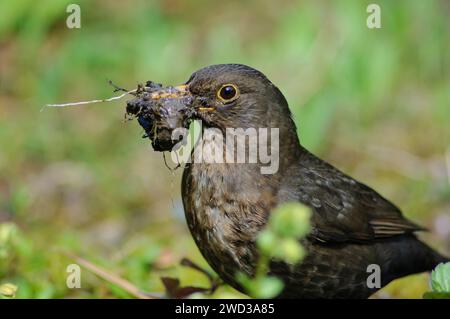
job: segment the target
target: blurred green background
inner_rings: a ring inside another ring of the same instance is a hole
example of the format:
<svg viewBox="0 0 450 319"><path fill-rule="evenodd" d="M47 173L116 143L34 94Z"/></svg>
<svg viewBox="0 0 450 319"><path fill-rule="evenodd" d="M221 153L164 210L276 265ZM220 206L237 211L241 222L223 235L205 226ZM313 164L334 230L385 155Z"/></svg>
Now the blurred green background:
<svg viewBox="0 0 450 319"><path fill-rule="evenodd" d="M450 249L450 3L446 1L287 1L209 1L205 0L131 1L77 1L81 8L81 29L68 29L66 7L71 1L42 0L0 1L0 283L12 283L18 287L17 297L58 298L102 298L133 297L122 289L83 268L81 289L68 289L66 285L66 266L76 261L61 252L70 252L127 280L144 291L163 292L160 276L180 277L182 285L208 286L208 282L199 272L178 266L181 257L188 257L206 267L186 227L180 200L180 169L172 172L165 167L162 154L153 152L148 141L140 138L142 131L135 122L123 122L125 100L74 108L40 110L44 104L105 98L113 95L107 79L130 89L149 79L171 85L182 83L198 68L215 63L244 63L261 70L284 92L295 116L301 140L305 146L346 172L370 185L401 207L407 217L429 228L432 232L420 236L435 248L448 254ZM415 298L428 289L428 274L422 274L395 281L376 295L380 298ZM382 10L382 29L368 29L366 6L372 2L378 3ZM219 289L215 296L242 296L229 287Z"/></svg>

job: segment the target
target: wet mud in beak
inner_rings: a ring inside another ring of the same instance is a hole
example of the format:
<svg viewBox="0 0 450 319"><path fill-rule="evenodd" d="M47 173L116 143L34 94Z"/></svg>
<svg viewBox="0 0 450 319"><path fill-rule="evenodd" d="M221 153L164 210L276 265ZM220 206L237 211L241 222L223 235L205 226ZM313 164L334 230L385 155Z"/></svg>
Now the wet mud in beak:
<svg viewBox="0 0 450 319"><path fill-rule="evenodd" d="M127 102L126 111L126 115L137 118L138 122L142 126L146 134L142 137L151 139L152 146L155 151L171 151L174 146L182 139L182 136L178 136L173 140L172 133L178 128L188 128L195 111L191 108L193 100L192 96L189 91L187 85L164 87L160 84L148 81L145 86L139 84L136 94L136 98Z"/></svg>

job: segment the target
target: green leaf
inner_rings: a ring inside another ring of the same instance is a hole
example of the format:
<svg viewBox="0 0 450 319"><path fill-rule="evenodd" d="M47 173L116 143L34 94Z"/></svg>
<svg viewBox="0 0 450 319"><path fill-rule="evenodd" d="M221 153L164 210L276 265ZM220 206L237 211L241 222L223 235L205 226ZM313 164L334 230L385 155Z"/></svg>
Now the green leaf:
<svg viewBox="0 0 450 319"><path fill-rule="evenodd" d="M425 292L423 296L424 299L450 299L450 293L446 293L432 292Z"/></svg>
<svg viewBox="0 0 450 319"><path fill-rule="evenodd" d="M269 227L277 234L284 237L289 237L300 238L305 236L309 232L310 228L310 221L311 213L309 208L299 203L287 203L275 208L270 217L269 223Z"/></svg>
<svg viewBox="0 0 450 319"><path fill-rule="evenodd" d="M284 286L283 282L279 279L275 277L270 277L266 276L259 279L255 281L253 285L251 286L250 293L253 297L265 299L272 298L276 297L282 290Z"/></svg>
<svg viewBox="0 0 450 319"><path fill-rule="evenodd" d="M244 287L245 291L253 298L258 298L267 299L276 297L282 290L284 286L283 282L279 279L275 277L271 276L264 276L252 278L241 272L236 274L236 278L240 284Z"/></svg>
<svg viewBox="0 0 450 319"><path fill-rule="evenodd" d="M442 263L437 266L432 272L431 277L431 287L433 291L433 292L442 293L450 293L450 262L446 262L448 263Z"/></svg>
<svg viewBox="0 0 450 319"><path fill-rule="evenodd" d="M265 255L269 256L273 256L276 251L278 248L278 242L279 240L275 234L271 231L267 229L262 231L261 232L258 236L257 241L257 245L261 252Z"/></svg>
<svg viewBox="0 0 450 319"><path fill-rule="evenodd" d="M282 240L280 244L279 250L277 250L277 254L274 256L285 261L289 263L295 264L302 260L306 253L304 249L301 245L296 239L291 238L287 238L283 240Z"/></svg>

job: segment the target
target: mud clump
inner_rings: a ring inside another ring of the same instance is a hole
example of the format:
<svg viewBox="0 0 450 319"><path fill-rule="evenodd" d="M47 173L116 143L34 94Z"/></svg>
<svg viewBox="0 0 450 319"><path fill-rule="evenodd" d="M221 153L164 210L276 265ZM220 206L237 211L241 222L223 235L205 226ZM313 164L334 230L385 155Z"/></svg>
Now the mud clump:
<svg viewBox="0 0 450 319"><path fill-rule="evenodd" d="M184 87L165 86L148 80L145 85L139 85L135 93L136 98L127 102L126 109L126 117L136 118L146 133L142 138L150 138L154 151L170 151L177 143L181 141L182 136L172 137L174 130L181 128L188 128L194 113L190 106L192 103L192 97Z"/></svg>

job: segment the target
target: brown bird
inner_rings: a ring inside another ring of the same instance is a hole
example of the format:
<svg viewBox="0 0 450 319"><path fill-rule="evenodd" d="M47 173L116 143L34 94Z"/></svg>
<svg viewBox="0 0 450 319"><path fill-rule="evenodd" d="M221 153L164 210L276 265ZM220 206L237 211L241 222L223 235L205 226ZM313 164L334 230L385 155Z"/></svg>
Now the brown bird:
<svg viewBox="0 0 450 319"><path fill-rule="evenodd" d="M279 170L273 174L261 174L262 163L194 163L186 164L182 182L182 196L187 223L194 239L204 257L225 282L242 292L242 288L235 278L238 271L253 275L258 254L255 244L256 237L265 226L272 209L281 203L290 202L299 202L310 207L313 213L311 218L312 230L303 244L309 253L300 264L296 265L273 261L270 266L270 273L282 279L285 287L279 298L367 298L380 288L370 288L367 284L367 267L372 264L380 265L382 287L397 278L433 269L437 264L448 260L417 239L414 232L424 229L405 218L397 207L371 188L359 182L312 154L300 144L294 122L286 100L280 90L260 72L247 66L235 64L212 65L195 72L185 84L170 92L172 98L183 97L190 117L201 119L205 128L215 128L223 132L226 139L226 128L279 128ZM164 150L170 150L175 142L159 141L158 132L150 129L149 120L141 116L140 122L157 145L165 145ZM205 147L217 146L217 140L205 138L199 142ZM157 99L167 95L162 89L151 97ZM185 112L179 112L179 123L186 123Z"/></svg>

